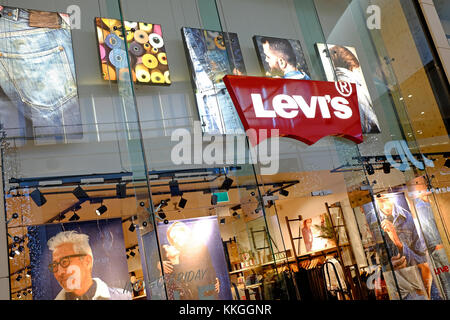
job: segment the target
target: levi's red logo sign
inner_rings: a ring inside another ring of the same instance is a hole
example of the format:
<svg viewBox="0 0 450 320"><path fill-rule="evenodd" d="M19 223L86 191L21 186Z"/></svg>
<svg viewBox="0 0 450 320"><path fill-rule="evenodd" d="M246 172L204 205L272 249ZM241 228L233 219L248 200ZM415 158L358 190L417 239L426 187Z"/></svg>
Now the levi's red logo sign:
<svg viewBox="0 0 450 320"><path fill-rule="evenodd" d="M355 84L344 82L332 82L244 76L226 75L223 80L233 101L245 130L254 129L258 132L261 128L267 130L267 138L271 137L271 129L279 129L279 136L290 137L311 145L326 136L341 136L358 143L363 142L356 88ZM249 135L250 143L254 146L260 143L266 136Z"/></svg>

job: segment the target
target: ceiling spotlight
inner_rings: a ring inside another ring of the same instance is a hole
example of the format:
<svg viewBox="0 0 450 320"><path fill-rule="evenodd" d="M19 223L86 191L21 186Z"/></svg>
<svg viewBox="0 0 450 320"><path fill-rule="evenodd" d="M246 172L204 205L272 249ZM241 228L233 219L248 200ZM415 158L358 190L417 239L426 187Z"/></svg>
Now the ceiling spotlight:
<svg viewBox="0 0 450 320"><path fill-rule="evenodd" d="M24 246L19 246L18 249L21 254L25 249Z"/></svg>
<svg viewBox="0 0 450 320"><path fill-rule="evenodd" d="M236 216L239 214L237 212L232 212L234 213L231 215Z"/></svg>
<svg viewBox="0 0 450 320"><path fill-rule="evenodd" d="M32 294L32 290L30 288L28 291L29 294Z"/></svg>
<svg viewBox="0 0 450 320"><path fill-rule="evenodd" d="M126 255L126 259L129 259L130 258L128 254Z"/></svg>
<svg viewBox="0 0 450 320"><path fill-rule="evenodd" d="M450 168L450 158L447 158L444 164L445 167Z"/></svg>
<svg viewBox="0 0 450 320"><path fill-rule="evenodd" d="M182 208L185 208L187 201L187 200L181 197L180 201L179 202L178 206Z"/></svg>
<svg viewBox="0 0 450 320"><path fill-rule="evenodd" d="M31 270L28 270L26 274L26 277L29 277L27 278L31 277Z"/></svg>
<svg viewBox="0 0 450 320"><path fill-rule="evenodd" d="M216 205L218 200L218 196L216 194L212 194L211 197L211 205Z"/></svg>
<svg viewBox="0 0 450 320"><path fill-rule="evenodd" d="M282 189L278 192L280 192L280 194L286 197L290 194L289 193L287 190L283 189Z"/></svg>
<svg viewBox="0 0 450 320"><path fill-rule="evenodd" d="M220 219L220 224L225 224L225 218L221 218L223 219Z"/></svg>
<svg viewBox="0 0 450 320"><path fill-rule="evenodd" d="M30 196L37 206L40 207L46 203L47 201L43 194L37 189L30 193Z"/></svg>
<svg viewBox="0 0 450 320"><path fill-rule="evenodd" d="M99 217L100 216L106 212L107 211L107 207L104 205L100 206L97 210L96 208L96 213Z"/></svg>
<svg viewBox="0 0 450 320"><path fill-rule="evenodd" d="M75 211L73 215L69 220L70 221L76 221L80 220L80 218L76 213Z"/></svg>
<svg viewBox="0 0 450 320"><path fill-rule="evenodd" d="M17 295L17 298L21 299L19 298L21 298L21 294L19 292Z"/></svg>
<svg viewBox="0 0 450 320"><path fill-rule="evenodd" d="M89 197L87 193L79 186L72 191L72 192L78 200L83 201L85 201L89 199Z"/></svg>
<svg viewBox="0 0 450 320"><path fill-rule="evenodd" d="M374 169L372 165L371 164L367 164L365 167L368 174L369 175L373 175L374 173Z"/></svg>
<svg viewBox="0 0 450 320"><path fill-rule="evenodd" d="M22 293L24 294L22 295L27 296L27 292L26 291Z"/></svg>
<svg viewBox="0 0 450 320"><path fill-rule="evenodd" d="M11 250L10 254L9 255L9 259L11 259L12 260L15 256L16 254L14 250Z"/></svg>
<svg viewBox="0 0 450 320"><path fill-rule="evenodd" d="M117 184L116 187L116 194L117 198L126 198L126 184Z"/></svg>
<svg viewBox="0 0 450 320"><path fill-rule="evenodd" d="M23 277L19 274L16 278L16 281L20 281L22 278Z"/></svg>
<svg viewBox="0 0 450 320"><path fill-rule="evenodd" d="M17 249L14 250L14 251L16 255L20 255L20 251Z"/></svg>
<svg viewBox="0 0 450 320"><path fill-rule="evenodd" d="M383 165L383 171L385 174L389 174L390 172L390 164L388 162L384 162Z"/></svg>
<svg viewBox="0 0 450 320"><path fill-rule="evenodd" d="M225 190L229 190L233 182L234 181L230 178L226 177L221 187L219 188Z"/></svg>
<svg viewBox="0 0 450 320"><path fill-rule="evenodd" d="M130 256L132 257L136 256L135 255L134 251L130 251Z"/></svg>
<svg viewBox="0 0 450 320"><path fill-rule="evenodd" d="M129 229L130 232L134 232L135 231L135 227L134 223L131 223Z"/></svg>
<svg viewBox="0 0 450 320"><path fill-rule="evenodd" d="M240 209L241 209L241 205L239 205L241 204L237 205L233 207L231 207L231 210L236 211Z"/></svg>

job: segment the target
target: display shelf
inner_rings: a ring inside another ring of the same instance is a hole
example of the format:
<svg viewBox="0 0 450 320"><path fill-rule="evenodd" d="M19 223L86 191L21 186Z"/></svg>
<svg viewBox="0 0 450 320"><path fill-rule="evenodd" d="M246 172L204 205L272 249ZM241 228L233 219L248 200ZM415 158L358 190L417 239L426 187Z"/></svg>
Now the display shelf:
<svg viewBox="0 0 450 320"><path fill-rule="evenodd" d="M251 270L259 267L263 267L268 266L274 264L279 264L286 261L287 259L287 263L290 263L295 261L295 259L294 257L290 257L292 258L276 260L274 263L274 261L270 261L262 264L259 264L252 266L236 270L229 272L230 275L239 273Z"/></svg>

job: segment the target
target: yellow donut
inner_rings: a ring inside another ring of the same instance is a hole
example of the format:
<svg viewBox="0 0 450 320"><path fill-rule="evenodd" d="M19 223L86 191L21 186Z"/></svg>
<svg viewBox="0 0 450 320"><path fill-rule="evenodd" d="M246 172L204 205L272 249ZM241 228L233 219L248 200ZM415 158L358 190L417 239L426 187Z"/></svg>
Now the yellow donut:
<svg viewBox="0 0 450 320"><path fill-rule="evenodd" d="M141 44L144 44L148 42L149 40L148 34L145 31L141 30L137 30L136 32L135 30L134 37L135 41Z"/></svg>
<svg viewBox="0 0 450 320"><path fill-rule="evenodd" d="M121 25L121 22L119 20L113 19L102 18L103 23L106 24L112 31L115 25L116 27Z"/></svg>
<svg viewBox="0 0 450 320"><path fill-rule="evenodd" d="M157 54L159 50L157 48L153 47L152 47L151 51L153 54Z"/></svg>
<svg viewBox="0 0 450 320"><path fill-rule="evenodd" d="M166 53L165 52L161 52L156 56L158 57L158 61L163 65L167 65L168 64L167 59Z"/></svg>
<svg viewBox="0 0 450 320"><path fill-rule="evenodd" d="M126 36L127 42L131 42L134 38L134 32L133 32L129 30L126 31Z"/></svg>
<svg viewBox="0 0 450 320"><path fill-rule="evenodd" d="M148 33L152 32L153 26L152 24L143 23L139 23L139 29Z"/></svg>
<svg viewBox="0 0 450 320"><path fill-rule="evenodd" d="M144 65L140 64L139 64L137 65L136 66L136 77L139 82L143 82L146 83L150 82L151 78L149 71Z"/></svg>
<svg viewBox="0 0 450 320"><path fill-rule="evenodd" d="M154 83L163 83L165 82L164 75L158 70L153 70L151 73L151 81Z"/></svg>
<svg viewBox="0 0 450 320"><path fill-rule="evenodd" d="M150 51L152 49L151 45L147 42L148 43L143 44L143 46L146 51Z"/></svg>
<svg viewBox="0 0 450 320"><path fill-rule="evenodd" d="M147 68L152 69L156 68L158 64L158 60L154 55L150 54L146 54L142 56L142 62Z"/></svg>
<svg viewBox="0 0 450 320"><path fill-rule="evenodd" d="M169 70L168 70L164 72L164 75L165 81L167 84L171 84L170 75Z"/></svg>
<svg viewBox="0 0 450 320"><path fill-rule="evenodd" d="M113 33L117 35L119 38L123 40L124 38L122 30L122 27L120 26L115 27L118 29L114 30L113 29Z"/></svg>
<svg viewBox="0 0 450 320"><path fill-rule="evenodd" d="M116 73L114 68L107 64L102 64L102 75L104 80L116 80Z"/></svg>

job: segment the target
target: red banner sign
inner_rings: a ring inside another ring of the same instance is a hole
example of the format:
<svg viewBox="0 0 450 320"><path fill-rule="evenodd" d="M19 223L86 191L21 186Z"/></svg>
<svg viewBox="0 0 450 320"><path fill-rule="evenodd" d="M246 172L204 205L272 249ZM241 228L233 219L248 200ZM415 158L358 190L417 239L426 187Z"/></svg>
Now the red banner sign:
<svg viewBox="0 0 450 320"><path fill-rule="evenodd" d="M260 77L226 75L223 80L233 101L245 130L254 129L258 132L261 128L267 130L267 139L271 136L271 129L279 129L279 136L290 137L311 145L326 136L340 136L358 143L363 142L356 88L355 84L344 82L331 82ZM254 146L266 138L257 136L249 135L250 143Z"/></svg>

